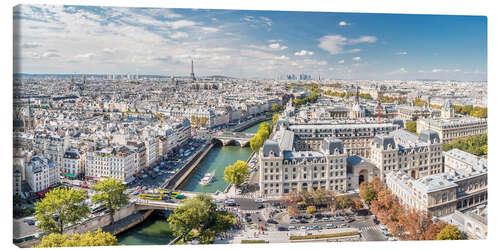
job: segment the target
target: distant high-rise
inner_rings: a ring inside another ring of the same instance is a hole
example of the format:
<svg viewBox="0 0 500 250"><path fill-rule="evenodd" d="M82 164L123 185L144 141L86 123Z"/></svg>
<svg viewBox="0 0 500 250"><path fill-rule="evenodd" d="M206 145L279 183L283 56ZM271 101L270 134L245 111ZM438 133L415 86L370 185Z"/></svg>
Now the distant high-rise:
<svg viewBox="0 0 500 250"><path fill-rule="evenodd" d="M194 63L192 59L191 66L191 72L190 76L193 81L197 80L196 79L194 73Z"/></svg>

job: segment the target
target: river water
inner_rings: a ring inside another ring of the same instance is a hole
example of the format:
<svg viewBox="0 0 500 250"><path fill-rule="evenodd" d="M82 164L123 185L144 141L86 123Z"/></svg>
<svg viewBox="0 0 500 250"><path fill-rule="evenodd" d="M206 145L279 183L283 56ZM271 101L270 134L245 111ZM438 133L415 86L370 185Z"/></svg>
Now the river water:
<svg viewBox="0 0 500 250"><path fill-rule="evenodd" d="M214 193L218 190L223 191L229 185L224 179L224 170L226 166L233 164L238 160L246 161L253 151L248 147L241 148L240 146L225 146L223 147L214 147L199 164L195 171L180 190L199 192ZM173 238L170 228L164 217L152 214L147 220L137 226L126 231L118 236L119 243L123 245L167 245ZM210 172L214 172L215 178L211 183L205 186L199 184L199 182L204 175ZM248 133L256 133L260 123L241 131ZM270 123L273 121L266 121Z"/></svg>

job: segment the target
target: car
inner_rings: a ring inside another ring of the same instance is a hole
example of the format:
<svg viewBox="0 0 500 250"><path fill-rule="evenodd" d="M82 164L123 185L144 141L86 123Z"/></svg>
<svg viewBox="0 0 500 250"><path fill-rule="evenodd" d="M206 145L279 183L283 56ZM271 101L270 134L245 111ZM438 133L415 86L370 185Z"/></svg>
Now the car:
<svg viewBox="0 0 500 250"><path fill-rule="evenodd" d="M324 222L328 222L329 220L329 218L327 217L323 217L322 220Z"/></svg>
<svg viewBox="0 0 500 250"><path fill-rule="evenodd" d="M298 229L294 226L290 226L289 225L288 230L293 230Z"/></svg>
<svg viewBox="0 0 500 250"><path fill-rule="evenodd" d="M302 219L299 221L301 224L306 224L310 222L304 219Z"/></svg>
<svg viewBox="0 0 500 250"><path fill-rule="evenodd" d="M280 206L280 202L273 202L272 205L273 206L277 207Z"/></svg>
<svg viewBox="0 0 500 250"><path fill-rule="evenodd" d="M30 220L32 219L26 221L28 222L25 222L29 225L35 225L36 221L35 223L35 220Z"/></svg>
<svg viewBox="0 0 500 250"><path fill-rule="evenodd" d="M343 227L347 227L347 225L346 224L342 224L339 226Z"/></svg>
<svg viewBox="0 0 500 250"><path fill-rule="evenodd" d="M382 231L386 231L387 229L384 225L380 225L380 228Z"/></svg>
<svg viewBox="0 0 500 250"><path fill-rule="evenodd" d="M253 222L252 221L251 217L245 217L246 222L251 223L249 222Z"/></svg>
<svg viewBox="0 0 500 250"><path fill-rule="evenodd" d="M242 191L241 189L237 189L236 192L237 195L239 195L243 192Z"/></svg>
<svg viewBox="0 0 500 250"><path fill-rule="evenodd" d="M259 204L258 203L257 208L260 209L264 208L264 205L263 204Z"/></svg>
<svg viewBox="0 0 500 250"><path fill-rule="evenodd" d="M343 220L340 218L332 218L334 217L330 218L330 221L335 222L340 222Z"/></svg>
<svg viewBox="0 0 500 250"><path fill-rule="evenodd" d="M317 218L313 219L312 223L313 222L314 223L318 223L319 221L319 219L315 219Z"/></svg>
<svg viewBox="0 0 500 250"><path fill-rule="evenodd" d="M278 224L278 222L272 219L269 219L265 222L272 224Z"/></svg>
<svg viewBox="0 0 500 250"><path fill-rule="evenodd" d="M298 221L294 219L291 219L290 222L290 224L294 224L298 223Z"/></svg>
<svg viewBox="0 0 500 250"><path fill-rule="evenodd" d="M263 199L259 198L254 201L257 203L262 203L265 201Z"/></svg>
<svg viewBox="0 0 500 250"><path fill-rule="evenodd" d="M301 226L300 229L305 230L308 228L305 226Z"/></svg>
<svg viewBox="0 0 500 250"><path fill-rule="evenodd" d="M288 231L288 229L284 227L280 227L282 226L278 227L278 231Z"/></svg>
<svg viewBox="0 0 500 250"><path fill-rule="evenodd" d="M326 228L329 229L333 229L334 227L334 225L332 224L326 224Z"/></svg>

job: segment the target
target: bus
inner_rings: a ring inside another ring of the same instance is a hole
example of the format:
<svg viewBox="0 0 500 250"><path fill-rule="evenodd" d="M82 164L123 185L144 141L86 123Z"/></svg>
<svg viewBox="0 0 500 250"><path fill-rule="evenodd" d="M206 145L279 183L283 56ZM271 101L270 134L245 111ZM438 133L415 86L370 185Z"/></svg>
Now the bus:
<svg viewBox="0 0 500 250"><path fill-rule="evenodd" d="M159 193L166 195L170 197L175 197L180 194L178 193L180 192L166 190L158 190Z"/></svg>
<svg viewBox="0 0 500 250"><path fill-rule="evenodd" d="M149 194L141 193L140 196L141 199L158 200L160 200L169 199L166 197L162 194Z"/></svg>

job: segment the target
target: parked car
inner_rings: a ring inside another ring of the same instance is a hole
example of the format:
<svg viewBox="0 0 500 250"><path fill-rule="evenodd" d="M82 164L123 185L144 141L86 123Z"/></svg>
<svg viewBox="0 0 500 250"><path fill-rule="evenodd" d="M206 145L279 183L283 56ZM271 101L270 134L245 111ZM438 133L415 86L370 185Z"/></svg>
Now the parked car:
<svg viewBox="0 0 500 250"><path fill-rule="evenodd" d="M329 229L333 229L334 227L334 225L332 224L326 224L326 228Z"/></svg>
<svg viewBox="0 0 500 250"><path fill-rule="evenodd" d="M324 222L328 222L329 220L329 218L327 217L323 217L322 220Z"/></svg>
<svg viewBox="0 0 500 250"><path fill-rule="evenodd" d="M278 227L278 231L288 231L288 229L284 227L280 227L282 226Z"/></svg>
<svg viewBox="0 0 500 250"><path fill-rule="evenodd" d="M289 225L288 230L293 230L298 229L294 226L290 226Z"/></svg>
<svg viewBox="0 0 500 250"><path fill-rule="evenodd" d="M314 223L318 223L319 221L319 219L315 219L317 218L313 219L312 223L313 222Z"/></svg>
<svg viewBox="0 0 500 250"><path fill-rule="evenodd" d="M278 222L272 219L269 219L265 222L272 224L278 224Z"/></svg>
<svg viewBox="0 0 500 250"><path fill-rule="evenodd" d="M263 203L264 202L263 199L259 198L254 201L257 203Z"/></svg>
<svg viewBox="0 0 500 250"><path fill-rule="evenodd" d="M305 226L301 226L300 229L305 230L308 228Z"/></svg>

